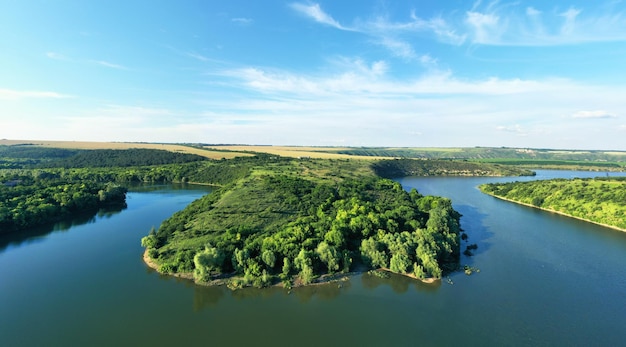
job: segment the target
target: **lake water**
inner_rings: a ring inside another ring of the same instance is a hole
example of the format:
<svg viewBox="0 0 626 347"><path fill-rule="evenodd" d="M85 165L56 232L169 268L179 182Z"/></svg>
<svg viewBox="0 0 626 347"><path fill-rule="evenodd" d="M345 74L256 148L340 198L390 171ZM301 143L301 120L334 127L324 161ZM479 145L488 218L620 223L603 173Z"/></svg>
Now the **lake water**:
<svg viewBox="0 0 626 347"><path fill-rule="evenodd" d="M0 238L0 346L135 345L245 345L456 346L460 345L555 346L624 346L626 332L626 233L513 204L481 194L476 187L479 183L556 177L595 176L599 173L540 171L535 178L476 178L408 177L397 180L407 189L416 188L422 193L450 197L456 209L463 214L462 226L478 248L472 258L463 257L461 262L480 269L480 273L468 276L460 272L439 283L428 285L398 276L385 280L367 275L357 276L345 283L294 289L289 293L282 289L246 289L233 292L220 287L199 287L188 281L160 275L143 265L140 238L164 219L209 191L206 187L188 186L129 192L127 209L58 226L49 233L39 230L29 232L27 239L14 236Z"/></svg>

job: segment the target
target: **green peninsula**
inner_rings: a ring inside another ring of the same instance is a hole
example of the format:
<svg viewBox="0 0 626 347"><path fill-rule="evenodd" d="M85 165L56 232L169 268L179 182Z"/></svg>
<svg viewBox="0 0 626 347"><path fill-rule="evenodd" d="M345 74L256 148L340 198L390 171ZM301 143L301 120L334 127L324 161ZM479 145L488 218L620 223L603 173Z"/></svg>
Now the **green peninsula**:
<svg viewBox="0 0 626 347"><path fill-rule="evenodd" d="M599 177L591 179L558 179L524 182L496 183L484 184L479 187L482 192L499 198L565 215L598 224L621 230L626 232L626 177Z"/></svg>
<svg viewBox="0 0 626 347"><path fill-rule="evenodd" d="M532 172L497 165L462 161L394 159L387 160L315 159L309 157L287 158L269 154L258 154L252 157L214 162L209 165L212 179L219 181L219 189L196 201L164 222L141 241L146 250L144 261L160 272L194 279L199 284L227 284L232 288L251 286L261 287L281 283L288 287L325 281L343 273L373 269L382 269L427 281L435 280L459 268L460 214L453 209L449 199L431 196L423 196L416 191L406 192L401 185L389 178L410 175L524 175Z"/></svg>
<svg viewBox="0 0 626 347"><path fill-rule="evenodd" d="M232 288L247 286L262 287L282 282L287 286L308 284L325 279L329 275L373 268L381 268L422 279L439 279L444 273L458 269L460 236L459 215L452 207L449 199L421 195L416 191L406 192L399 183L376 176L369 160L289 159L265 154L250 158L240 158L237 163L223 162L222 170L225 175L230 171L240 172L243 165L246 169L246 175L232 175L233 180L174 215L142 240L142 245L147 248L145 261L163 273L192 277L199 283L226 283Z"/></svg>

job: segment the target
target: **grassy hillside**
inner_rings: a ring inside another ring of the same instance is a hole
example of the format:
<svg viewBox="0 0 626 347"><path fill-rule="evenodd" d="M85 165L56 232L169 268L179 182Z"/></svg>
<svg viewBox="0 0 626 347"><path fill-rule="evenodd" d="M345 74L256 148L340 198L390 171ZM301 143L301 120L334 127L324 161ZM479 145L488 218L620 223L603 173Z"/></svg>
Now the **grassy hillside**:
<svg viewBox="0 0 626 347"><path fill-rule="evenodd" d="M558 179L539 181L485 184L480 186L481 191L494 196L560 213L592 222L626 230L626 178L612 178L578 179L569 180Z"/></svg>

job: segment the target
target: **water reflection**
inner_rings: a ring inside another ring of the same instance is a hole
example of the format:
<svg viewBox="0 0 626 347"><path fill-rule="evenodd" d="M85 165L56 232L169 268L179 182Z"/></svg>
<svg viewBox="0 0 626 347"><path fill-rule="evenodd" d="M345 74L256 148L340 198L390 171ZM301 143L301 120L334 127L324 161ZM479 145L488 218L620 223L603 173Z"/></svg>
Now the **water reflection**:
<svg viewBox="0 0 626 347"><path fill-rule="evenodd" d="M125 184L129 192L150 193L157 193L161 194L168 190L177 191L189 191L198 190L205 191L209 193L215 189L215 186L195 184L185 183L173 183L169 184L149 183L140 183L134 182Z"/></svg>
<svg viewBox="0 0 626 347"><path fill-rule="evenodd" d="M194 285L194 296L193 307L194 311L199 311L203 309L215 307L220 300L226 295L225 291L229 289L222 286L202 286Z"/></svg>
<svg viewBox="0 0 626 347"><path fill-rule="evenodd" d="M95 223L98 218L109 218L125 210L128 207L124 204L123 206L108 207L99 209L99 210L86 213L77 214L60 221L22 230L8 234L0 234L0 253L9 247L15 247L27 244L39 242L43 241L44 237L53 233L69 231L71 228L87 224Z"/></svg>
<svg viewBox="0 0 626 347"><path fill-rule="evenodd" d="M331 300L337 298L342 292L350 289L352 285L350 280L345 281L333 282L330 283L313 285L314 286L307 286L295 288L292 290L292 294L302 303L309 302L314 296L322 300Z"/></svg>
<svg viewBox="0 0 626 347"><path fill-rule="evenodd" d="M381 286L389 286L396 294L404 294L412 287L415 291L426 292L436 292L441 285L442 281L436 281L432 283L426 283L401 275L390 273L388 278L382 278L378 276L366 273L361 276L361 282L364 288L371 290L373 290Z"/></svg>
<svg viewBox="0 0 626 347"><path fill-rule="evenodd" d="M365 290L372 291L380 287L389 286L395 294L403 294L410 291L427 292L435 292L442 286L442 281L438 281L428 284L402 275L390 274L389 278L382 278L366 273L352 277L348 280L300 287L289 289L277 286L265 288L255 288L249 287L232 291L225 286L206 286L196 285L190 280L176 278L176 282L181 282L188 286L193 286L194 295L193 306L194 311L215 308L220 301L229 297L239 301L243 301L251 299L260 299L265 300L275 297L293 297L300 303L307 303L314 299L326 301L336 300L343 294L349 293L357 282L352 281L360 281L362 286ZM160 275L165 280L172 280L171 276ZM155 272L149 268L148 272Z"/></svg>

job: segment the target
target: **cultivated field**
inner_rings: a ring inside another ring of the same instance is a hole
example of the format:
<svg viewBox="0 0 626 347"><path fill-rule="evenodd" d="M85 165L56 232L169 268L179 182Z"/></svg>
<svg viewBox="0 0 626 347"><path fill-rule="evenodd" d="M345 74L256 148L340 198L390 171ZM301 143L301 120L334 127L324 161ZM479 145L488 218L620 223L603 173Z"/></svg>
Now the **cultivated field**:
<svg viewBox="0 0 626 347"><path fill-rule="evenodd" d="M116 142L91 142L69 141L50 141L28 140L0 140L0 145L29 145L56 148L79 149L125 149L138 148L166 150L176 152L195 154L212 159L220 159L222 158L229 159L242 156L249 156L252 154L237 152L228 152L226 147L221 149L225 151L219 151L208 149L175 144L140 143Z"/></svg>
<svg viewBox="0 0 626 347"><path fill-rule="evenodd" d="M273 154L286 157L301 158L307 157L311 158L332 159L364 159L368 160L383 159L387 159L390 157L370 156L362 156L337 153L338 151L349 150L352 148L346 147L311 147L289 146L271 146L239 145L226 145L224 146L206 146L205 148L222 150L239 151L247 151Z"/></svg>

